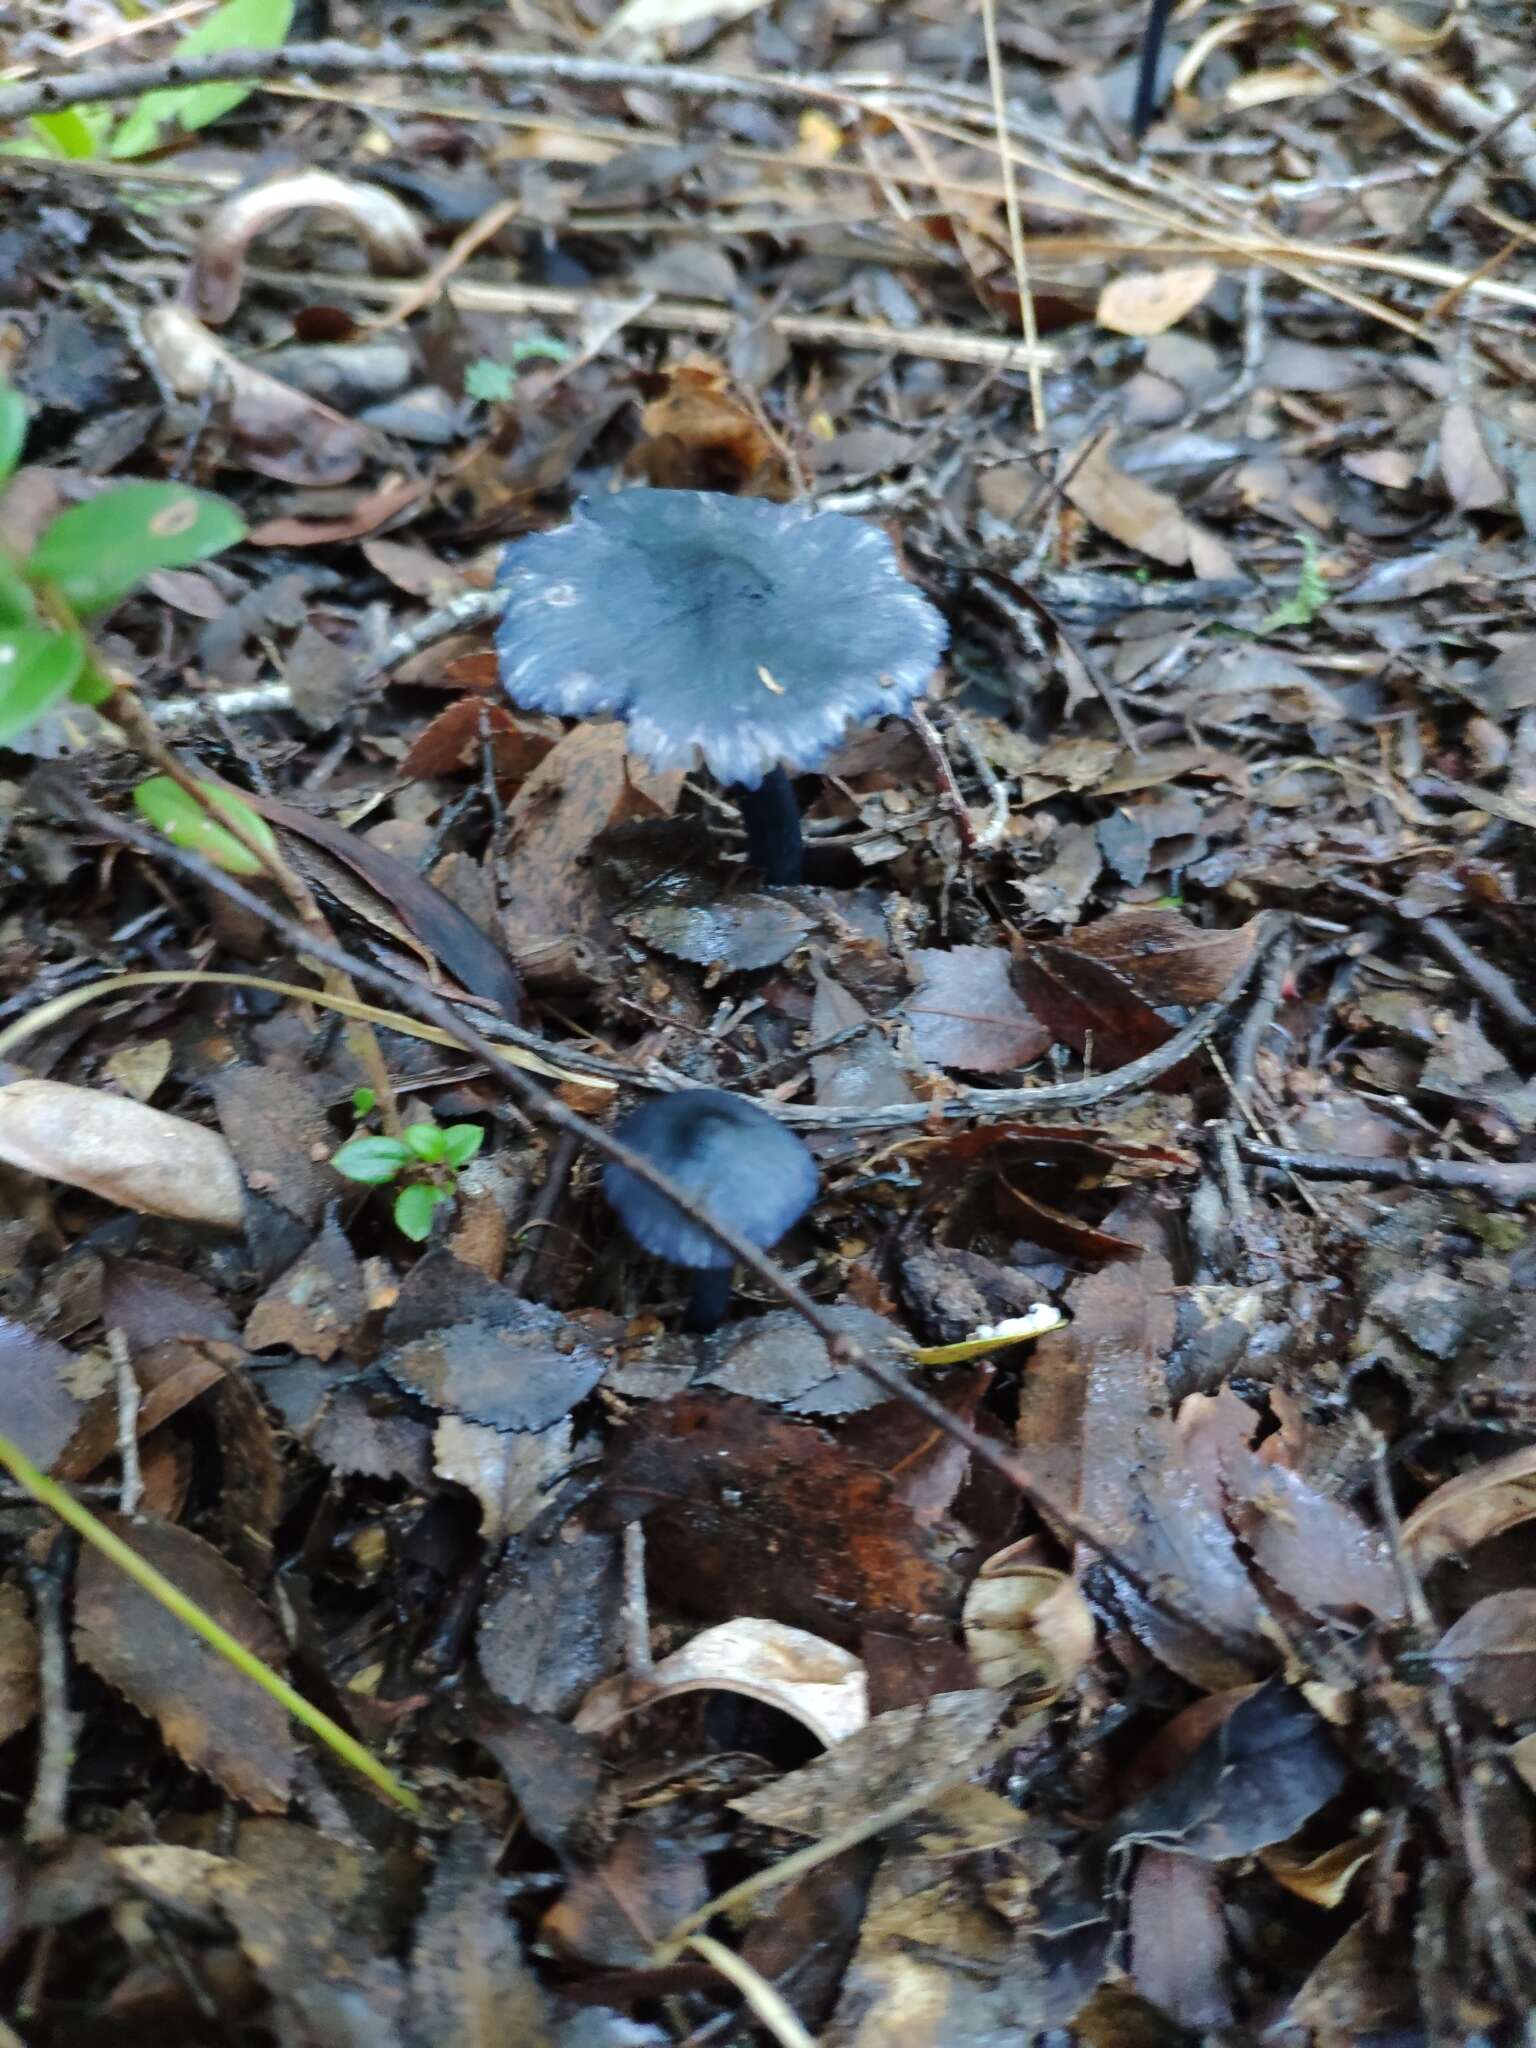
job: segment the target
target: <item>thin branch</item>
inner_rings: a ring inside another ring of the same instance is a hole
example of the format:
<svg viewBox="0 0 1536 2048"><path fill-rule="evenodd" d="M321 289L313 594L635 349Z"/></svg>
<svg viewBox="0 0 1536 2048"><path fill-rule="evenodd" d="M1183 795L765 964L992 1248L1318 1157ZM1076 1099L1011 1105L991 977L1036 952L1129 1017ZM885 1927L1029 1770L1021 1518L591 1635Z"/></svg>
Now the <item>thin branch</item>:
<svg viewBox="0 0 1536 2048"><path fill-rule="evenodd" d="M996 16L996 0L981 0L982 21L998 150L1001 165L1010 248L1020 306L1021 331L1030 353L1028 376L1033 429L1037 436L1044 436L1047 426L1042 377L1038 357L1038 334L1026 239L1023 230L1014 158L1007 146L1008 121Z"/></svg>
<svg viewBox="0 0 1536 2048"><path fill-rule="evenodd" d="M119 1513L130 1520L137 1514L144 1492L138 1445L140 1410L140 1389L133 1365L126 1334L120 1327L107 1330L108 1349L115 1368L117 1401L117 1443L120 1466Z"/></svg>
<svg viewBox="0 0 1536 2048"><path fill-rule="evenodd" d="M68 1660L65 1627L65 1595L73 1570L78 1546L68 1530L56 1532L45 1563L27 1568L40 1642L39 1677L41 1730L35 1779L24 1822L24 1840L35 1850L54 1848L67 1837L67 1805L78 1717L68 1705Z"/></svg>
<svg viewBox="0 0 1536 2048"><path fill-rule="evenodd" d="M1345 1154L1297 1151L1265 1144L1239 1135L1236 1142L1240 1153L1251 1162L1321 1179L1361 1181L1380 1186L1422 1186L1484 1194L1499 1206L1513 1207L1536 1200L1536 1162L1509 1163L1441 1160L1429 1158L1368 1158Z"/></svg>

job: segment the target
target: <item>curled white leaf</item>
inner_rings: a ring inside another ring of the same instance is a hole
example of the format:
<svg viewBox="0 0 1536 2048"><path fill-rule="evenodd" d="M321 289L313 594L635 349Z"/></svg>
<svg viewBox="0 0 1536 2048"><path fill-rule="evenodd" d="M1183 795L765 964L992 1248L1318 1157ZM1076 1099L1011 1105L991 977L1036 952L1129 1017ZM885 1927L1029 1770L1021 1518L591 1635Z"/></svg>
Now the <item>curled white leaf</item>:
<svg viewBox="0 0 1536 2048"><path fill-rule="evenodd" d="M316 209L341 216L356 232L376 268L390 274L408 274L426 268L429 253L414 215L397 197L379 187L314 169L282 176L231 196L211 213L198 241L186 287L187 302L203 322L218 326L232 317L240 298L250 242L276 221L298 211Z"/></svg>
<svg viewBox="0 0 1536 2048"><path fill-rule="evenodd" d="M861 1729L869 1718L866 1668L853 1654L806 1631L767 1619L742 1617L702 1632L656 1665L642 1705L702 1689L740 1694L785 1712L805 1727L829 1749ZM583 1733L602 1734L612 1729L634 1705L634 1686L623 1678L604 1681L589 1694L576 1716L575 1725Z"/></svg>

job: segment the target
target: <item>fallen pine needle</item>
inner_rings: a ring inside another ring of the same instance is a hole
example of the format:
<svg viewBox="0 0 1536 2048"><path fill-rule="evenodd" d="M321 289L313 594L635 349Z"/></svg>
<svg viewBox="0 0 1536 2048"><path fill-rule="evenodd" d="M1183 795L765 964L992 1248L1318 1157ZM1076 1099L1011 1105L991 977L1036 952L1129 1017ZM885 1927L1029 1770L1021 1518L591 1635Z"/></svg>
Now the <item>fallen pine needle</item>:
<svg viewBox="0 0 1536 2048"><path fill-rule="evenodd" d="M423 1811L418 1796L398 1780L379 1759L260 1660L174 1584L127 1545L62 1486L39 1470L10 1439L0 1434L0 1464L22 1488L106 1557L228 1662L270 1696L338 1756L413 1815Z"/></svg>

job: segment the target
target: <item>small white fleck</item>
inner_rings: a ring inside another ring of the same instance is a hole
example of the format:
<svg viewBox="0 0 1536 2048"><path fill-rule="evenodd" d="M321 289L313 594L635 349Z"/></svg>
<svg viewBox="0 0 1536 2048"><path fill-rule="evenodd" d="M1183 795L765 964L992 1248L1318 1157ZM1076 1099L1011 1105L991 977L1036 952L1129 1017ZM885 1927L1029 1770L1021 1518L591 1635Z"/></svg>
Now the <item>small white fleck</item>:
<svg viewBox="0 0 1536 2048"><path fill-rule="evenodd" d="M544 592L544 602L551 607L566 607L576 602L578 594L575 586L568 582L550 585Z"/></svg>
<svg viewBox="0 0 1536 2048"><path fill-rule="evenodd" d="M0 664L8 664L14 662L16 655L16 648L12 645L0 645Z"/></svg>
<svg viewBox="0 0 1536 2048"><path fill-rule="evenodd" d="M786 686L777 681L766 666L759 664L756 671L759 678L767 689L777 695L784 695L786 691Z"/></svg>

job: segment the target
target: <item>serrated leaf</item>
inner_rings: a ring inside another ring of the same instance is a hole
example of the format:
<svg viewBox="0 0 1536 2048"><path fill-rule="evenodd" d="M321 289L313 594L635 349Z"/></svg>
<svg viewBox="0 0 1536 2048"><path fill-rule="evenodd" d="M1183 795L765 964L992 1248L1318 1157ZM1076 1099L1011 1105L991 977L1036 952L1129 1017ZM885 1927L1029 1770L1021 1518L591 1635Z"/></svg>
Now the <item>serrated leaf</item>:
<svg viewBox="0 0 1536 2048"><path fill-rule="evenodd" d="M262 873L262 862L240 839L215 821L194 797L168 776L155 776L136 787L134 805L175 843L198 853L228 873L244 875ZM234 792L217 783L208 780L198 784L210 805L265 847L275 852L277 843L267 824Z"/></svg>
<svg viewBox="0 0 1536 2048"><path fill-rule="evenodd" d="M400 1139L381 1135L366 1135L351 1139L332 1156L331 1166L346 1178L363 1185L383 1185L396 1178L400 1171L413 1161L413 1154Z"/></svg>
<svg viewBox="0 0 1536 2048"><path fill-rule="evenodd" d="M483 1143L485 1134L482 1127L471 1124L460 1124L449 1127L444 1133L446 1162L456 1170L461 1168L477 1155Z"/></svg>
<svg viewBox="0 0 1536 2048"><path fill-rule="evenodd" d="M28 409L21 393L9 384L0 383L0 483L10 477L17 467L26 437L28 422Z"/></svg>
<svg viewBox="0 0 1536 2048"><path fill-rule="evenodd" d="M397 1196L393 1208L393 1215L396 1226L412 1242L422 1242L429 1236L435 1211L440 1204L451 1199L447 1191L426 1182L415 1182L402 1189Z"/></svg>
<svg viewBox="0 0 1536 2048"><path fill-rule="evenodd" d="M248 84L225 83L160 89L145 95L128 113L110 141L109 155L124 159L142 154L178 133L199 130L239 105L254 88ZM176 56L182 60L230 48L279 48L290 31L295 0L228 0L226 4L190 30L177 46Z"/></svg>
<svg viewBox="0 0 1536 2048"><path fill-rule="evenodd" d="M246 525L232 505L218 497L175 484L146 482L121 485L61 514L46 529L26 566L28 573L53 585L76 611L89 614L117 602L145 575L157 569L184 567L235 544L245 536Z"/></svg>
<svg viewBox="0 0 1536 2048"><path fill-rule="evenodd" d="M434 1123L419 1123L409 1127L402 1133L404 1140L419 1161L429 1164L440 1164L445 1156L445 1140L443 1131Z"/></svg>
<svg viewBox="0 0 1536 2048"><path fill-rule="evenodd" d="M68 696L83 668L86 652L83 640L70 634L17 627L0 634L0 743L7 742Z"/></svg>

